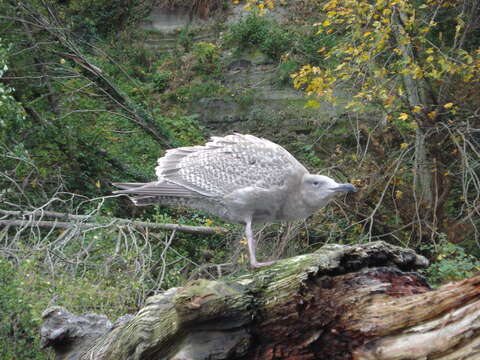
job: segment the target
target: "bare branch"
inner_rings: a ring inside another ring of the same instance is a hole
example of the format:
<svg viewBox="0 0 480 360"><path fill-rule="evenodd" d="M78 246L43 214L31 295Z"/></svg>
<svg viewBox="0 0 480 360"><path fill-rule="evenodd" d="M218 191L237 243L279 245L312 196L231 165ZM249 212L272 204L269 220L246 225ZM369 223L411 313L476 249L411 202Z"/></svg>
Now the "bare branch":
<svg viewBox="0 0 480 360"><path fill-rule="evenodd" d="M212 235L228 231L224 228L218 227L195 226L172 224L160 224L138 221L133 221L122 219L113 218L108 224L94 223L90 222L86 223L64 222L60 221L48 221L26 220L0 220L0 227L12 226L27 227L54 228L68 230L77 228L84 229L93 229L106 226L109 227L116 225L125 226L131 226L138 229L149 229L175 231L193 234ZM83 219L88 218L88 216L64 214L61 214L71 219ZM5 210L0 210L0 213L5 213ZM9 213L21 213L13 211Z"/></svg>

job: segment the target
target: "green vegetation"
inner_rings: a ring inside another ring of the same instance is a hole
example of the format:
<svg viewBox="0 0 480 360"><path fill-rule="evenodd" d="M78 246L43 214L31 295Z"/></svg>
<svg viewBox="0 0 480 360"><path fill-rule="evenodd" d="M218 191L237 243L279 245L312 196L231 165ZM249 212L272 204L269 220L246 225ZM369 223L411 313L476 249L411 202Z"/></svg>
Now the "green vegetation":
<svg viewBox="0 0 480 360"><path fill-rule="evenodd" d="M479 258L465 252L465 249L458 245L448 241L446 234L441 234L439 243L434 245L425 245L421 249L435 256L434 261L426 270L425 272L428 279L431 284L436 285L442 284L449 281L455 281L470 277L479 272L480 270L480 262Z"/></svg>
<svg viewBox="0 0 480 360"><path fill-rule="evenodd" d="M113 181L143 182L153 180L157 158L171 147L202 144L211 133L250 132L282 144L313 172L321 172L343 181L354 181L362 190L353 197L341 199L304 223L265 227L260 244L260 257L284 257L312 251L326 243L356 243L380 239L418 250L433 262L425 274L434 285L471 276L480 268L478 198L480 193L479 172L479 58L478 25L455 6L440 7L437 14L417 3L403 8L408 19L401 39L386 28L386 19L393 19L388 2L378 2L378 10L365 1L360 13L337 12L340 1L303 1L286 8L288 15L276 21L253 10L236 23L208 25L206 30L187 26L170 39L173 48L160 51L147 40L156 36L134 26L148 11L154 1L129 1L120 7L109 1L23 1L19 3L0 0L0 84L0 212L2 220L69 221L73 227L2 226L0 235L0 359L47 359L50 355L40 351L38 331L42 311L49 305L62 305L75 312L100 312L113 318L136 311L149 296L198 276L215 277L245 272L246 256L238 227L194 211L164 207L135 208L126 198L110 198ZM227 228L230 232L206 236L116 224L116 218L155 222ZM194 1L172 0L161 2L166 7L184 7L204 17L225 4L221 1ZM211 110L227 120L209 123L201 118L206 99L219 106ZM402 46L408 37L410 33L413 58L406 58ZM45 213L50 211L88 217L71 220ZM411 103L411 90L416 87L424 96L422 102ZM309 94L306 101L291 88L294 84ZM229 264L226 271L219 272L215 264ZM434 22L414 20L439 16ZM424 158L417 150L424 144Z"/></svg>
<svg viewBox="0 0 480 360"><path fill-rule="evenodd" d="M278 65L277 72L275 79L277 84L281 86L285 86L292 83L290 75L296 71L299 67L299 63L297 61L293 60L287 60L283 62L282 62Z"/></svg>
<svg viewBox="0 0 480 360"><path fill-rule="evenodd" d="M90 40L94 38L99 38L113 33L118 29L130 25L147 16L155 1L144 1L140 0L126 1L118 3L107 0L81 0L72 2L56 0L56 4L59 18L70 26L70 30L85 40Z"/></svg>
<svg viewBox="0 0 480 360"><path fill-rule="evenodd" d="M164 91L169 87L169 83L172 77L172 73L165 71L159 71L153 75L153 80L152 78L155 88L155 90L160 93Z"/></svg>
<svg viewBox="0 0 480 360"><path fill-rule="evenodd" d="M41 320L38 312L32 309L33 306L37 306L38 303L32 304L36 299L30 297L26 292L25 279L17 273L19 266L14 266L7 260L0 258L0 307L2 311L0 314L0 336L2 340L0 343L0 355L5 359L47 359L46 355L40 352L40 343L38 335L38 329ZM22 271L21 275L25 275Z"/></svg>
<svg viewBox="0 0 480 360"><path fill-rule="evenodd" d="M225 43L229 46L236 46L238 51L246 50L254 48L260 50L272 60L279 60L282 55L289 50L292 44L292 34L274 21L267 20L266 18L253 11L243 20L231 26L225 37Z"/></svg>
<svg viewBox="0 0 480 360"><path fill-rule="evenodd" d="M193 45L193 53L195 57L196 62L193 68L198 73L207 75L209 74L213 75L217 75L221 69L220 58L220 53L218 47L212 43L199 41Z"/></svg>

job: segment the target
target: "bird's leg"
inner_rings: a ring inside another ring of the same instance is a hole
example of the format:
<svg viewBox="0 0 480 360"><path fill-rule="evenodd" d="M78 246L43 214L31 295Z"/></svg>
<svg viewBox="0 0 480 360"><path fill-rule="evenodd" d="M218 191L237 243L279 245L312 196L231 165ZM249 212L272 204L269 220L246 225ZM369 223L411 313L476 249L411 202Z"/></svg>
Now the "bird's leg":
<svg viewBox="0 0 480 360"><path fill-rule="evenodd" d="M252 227L251 218L246 219L245 235L246 233L250 262L252 267L256 267L257 263L256 258L256 244L253 235Z"/></svg>
<svg viewBox="0 0 480 360"><path fill-rule="evenodd" d="M274 263L275 263L275 261L263 262L261 263L256 261L256 242L253 235L251 218L246 219L245 235L246 233L249 255L250 263L252 268L258 268L270 265Z"/></svg>

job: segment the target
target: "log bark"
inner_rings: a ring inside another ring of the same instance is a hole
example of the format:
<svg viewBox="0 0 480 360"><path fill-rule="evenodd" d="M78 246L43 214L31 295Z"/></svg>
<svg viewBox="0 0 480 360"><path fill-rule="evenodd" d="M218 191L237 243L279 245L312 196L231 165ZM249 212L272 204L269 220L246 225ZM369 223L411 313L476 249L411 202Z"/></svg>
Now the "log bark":
<svg viewBox="0 0 480 360"><path fill-rule="evenodd" d="M228 280L194 280L179 288L172 288L164 293L150 297L144 307L134 316L125 317L113 324L100 315L75 316L62 307L51 307L43 313L42 337L43 345L53 347L58 359L154 359L187 360L228 359L259 360L287 359L292 360L325 359L379 360L422 359L480 359L480 276L432 290L421 275L413 271L428 265L426 259L410 250L380 242L353 246L328 245L313 253L279 261L275 265Z"/></svg>

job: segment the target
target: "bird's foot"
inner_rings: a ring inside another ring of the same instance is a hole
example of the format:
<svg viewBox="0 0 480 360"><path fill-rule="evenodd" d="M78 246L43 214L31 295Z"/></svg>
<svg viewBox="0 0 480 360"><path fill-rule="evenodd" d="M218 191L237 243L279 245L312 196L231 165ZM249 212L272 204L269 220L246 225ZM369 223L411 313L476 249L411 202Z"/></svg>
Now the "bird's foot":
<svg viewBox="0 0 480 360"><path fill-rule="evenodd" d="M251 267L254 269L258 269L264 267L269 266L277 262L276 259L275 261L261 262L257 262L251 263Z"/></svg>

